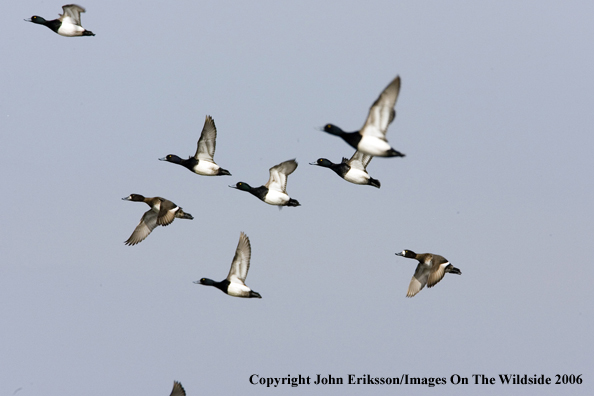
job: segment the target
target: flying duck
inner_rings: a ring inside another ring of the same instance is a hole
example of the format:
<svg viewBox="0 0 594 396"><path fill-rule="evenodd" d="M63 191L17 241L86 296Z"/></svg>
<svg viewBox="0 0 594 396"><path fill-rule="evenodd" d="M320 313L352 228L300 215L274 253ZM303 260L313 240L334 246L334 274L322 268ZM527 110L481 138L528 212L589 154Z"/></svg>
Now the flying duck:
<svg viewBox="0 0 594 396"><path fill-rule="evenodd" d="M198 281L194 281L195 284L199 284L213 286L219 289L230 296L248 298L262 298L260 294L250 289L245 283L250 264L251 252L251 247L249 239L243 232L241 232L235 255L233 259L229 273L226 279L220 282L216 282L207 278L203 278Z"/></svg>
<svg viewBox="0 0 594 396"><path fill-rule="evenodd" d="M434 286L444 277L445 273L451 273L461 275L461 271L452 265L448 260L441 256L429 253L418 254L410 250L405 250L395 255L416 259L419 263L412 278L408 288L407 297L414 297L426 284L430 288Z"/></svg>
<svg viewBox="0 0 594 396"><path fill-rule="evenodd" d="M133 194L121 199L136 202L144 202L152 208L143 214L141 220L125 244L130 246L138 244L142 241L159 225L166 226L172 223L175 218L189 219L193 219L192 215L183 211L181 207L166 199L159 197L148 198L138 194Z"/></svg>
<svg viewBox="0 0 594 396"><path fill-rule="evenodd" d="M186 394L185 390L179 381L174 381L174 385L171 393L170 396L186 396Z"/></svg>
<svg viewBox="0 0 594 396"><path fill-rule="evenodd" d="M370 177L366 170L367 166L373 157L369 155L357 150L349 160L343 157L341 163L334 163L325 158L320 158L315 162L309 164L311 165L315 165L332 169L335 173L345 180L354 184L369 185L379 188L381 185L379 180Z"/></svg>
<svg viewBox="0 0 594 396"><path fill-rule="evenodd" d="M25 21L27 21L38 24L45 25L53 31L60 35L68 37L87 36L95 36L94 33L85 29L81 25L80 14L85 12L84 8L75 4L63 5L63 14L59 14L59 18L52 20L46 20L42 17L36 15Z"/></svg>
<svg viewBox="0 0 594 396"><path fill-rule="evenodd" d="M346 142L354 148L364 153L372 156L389 157L404 157L405 155L393 149L387 141L385 137L389 125L394 119L396 114L394 109L400 88L400 78L398 75L384 90L370 108L368 116L361 130L354 132L345 132L340 128L332 124L328 124L323 127L323 131L341 137Z"/></svg>
<svg viewBox="0 0 594 396"><path fill-rule="evenodd" d="M294 172L298 165L295 159L293 159L281 163L270 168L270 176L269 180L265 185L258 187L252 187L248 184L244 182L239 182L234 186L229 186L243 191L247 191L261 200L271 205L284 206L300 206L300 204L297 200L290 198L286 191L287 177Z"/></svg>
<svg viewBox="0 0 594 396"><path fill-rule="evenodd" d="M201 135L198 141L197 150L194 156L187 159L182 159L176 155L170 154L165 157L158 159L162 161L166 161L181 165L185 167L191 171L200 175L211 176L231 175L228 171L222 168L213 161L216 145L216 138L217 132L213 118L207 114Z"/></svg>

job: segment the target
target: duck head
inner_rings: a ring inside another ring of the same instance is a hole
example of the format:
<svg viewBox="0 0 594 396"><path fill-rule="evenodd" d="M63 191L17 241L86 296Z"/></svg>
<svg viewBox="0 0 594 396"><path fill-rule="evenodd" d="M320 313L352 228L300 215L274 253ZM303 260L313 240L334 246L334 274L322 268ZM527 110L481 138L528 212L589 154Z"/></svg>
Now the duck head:
<svg viewBox="0 0 594 396"><path fill-rule="evenodd" d="M315 162L309 164L311 165L315 165L329 168L333 165L334 165L331 161L325 158L320 158Z"/></svg>
<svg viewBox="0 0 594 396"><path fill-rule="evenodd" d="M25 21L34 23L39 24L45 25L47 21L42 17L38 16L34 15L36 16L33 16L29 19L25 19Z"/></svg>
<svg viewBox="0 0 594 396"><path fill-rule="evenodd" d="M416 253L410 250L403 250L402 252L396 253L396 255L401 256L408 258L416 258Z"/></svg>
<svg viewBox="0 0 594 396"><path fill-rule="evenodd" d="M340 128L332 124L326 124L321 130L330 134L339 136L345 133L344 132L341 128Z"/></svg>
<svg viewBox="0 0 594 396"><path fill-rule="evenodd" d="M135 201L144 201L145 197L139 194L132 194L127 197L122 198L122 200Z"/></svg>
<svg viewBox="0 0 594 396"><path fill-rule="evenodd" d="M165 161L174 163L179 164L183 161L182 160L179 156L171 154L170 154L165 157L161 158L158 159L161 161Z"/></svg>
<svg viewBox="0 0 594 396"><path fill-rule="evenodd" d="M249 191L253 188L250 185L244 182L239 182L234 186L230 186L228 187L234 188L245 191Z"/></svg>

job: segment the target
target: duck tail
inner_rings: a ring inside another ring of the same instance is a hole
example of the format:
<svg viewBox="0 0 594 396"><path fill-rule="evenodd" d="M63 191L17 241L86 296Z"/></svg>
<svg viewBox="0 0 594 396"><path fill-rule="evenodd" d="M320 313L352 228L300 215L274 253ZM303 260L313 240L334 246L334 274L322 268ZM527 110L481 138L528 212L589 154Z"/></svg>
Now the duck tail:
<svg viewBox="0 0 594 396"><path fill-rule="evenodd" d="M378 188L382 187L380 181L376 179L370 178L368 182L368 184Z"/></svg>
<svg viewBox="0 0 594 396"><path fill-rule="evenodd" d="M180 209L178 212L179 214L179 218L193 220L194 218L191 214L184 212ZM179 213L180 212L182 213Z"/></svg>
<svg viewBox="0 0 594 396"><path fill-rule="evenodd" d="M231 174L228 170L221 168L219 168L217 175L221 176L222 175L231 175Z"/></svg>
<svg viewBox="0 0 594 396"><path fill-rule="evenodd" d="M386 156L387 157L405 157L405 154L402 153L397 151L392 148L391 147Z"/></svg>
<svg viewBox="0 0 594 396"><path fill-rule="evenodd" d="M286 206L295 207L300 206L300 204L297 200L290 198L291 199L287 202Z"/></svg>
<svg viewBox="0 0 594 396"><path fill-rule="evenodd" d="M460 270L459 269L455 267L450 264L446 269L446 273L447 272L455 274L460 275L462 274Z"/></svg>
<svg viewBox="0 0 594 396"><path fill-rule="evenodd" d="M259 293L252 290L250 290L250 294L249 297L252 298L262 298L260 294Z"/></svg>

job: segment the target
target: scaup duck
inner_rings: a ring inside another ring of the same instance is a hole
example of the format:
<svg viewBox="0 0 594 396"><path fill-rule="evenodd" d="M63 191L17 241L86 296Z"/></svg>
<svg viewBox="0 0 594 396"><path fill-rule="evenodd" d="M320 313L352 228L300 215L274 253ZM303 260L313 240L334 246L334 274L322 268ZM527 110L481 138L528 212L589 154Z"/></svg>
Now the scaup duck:
<svg viewBox="0 0 594 396"><path fill-rule="evenodd" d="M216 140L217 130L213 118L207 114L201 135L198 141L197 151L194 156L187 159L182 159L176 155L170 154L158 160L170 162L184 166L191 171L200 175L211 176L231 175L228 171L222 168L213 161L216 145Z"/></svg>
<svg viewBox="0 0 594 396"><path fill-rule="evenodd" d="M271 205L284 206L292 206L290 207L300 206L300 204L297 200L290 198L286 191L287 177L294 172L298 165L295 159L293 159L281 163L272 167L269 169L270 175L269 181L265 185L258 187L252 187L248 184L244 182L239 182L234 186L229 186L243 191L247 191L261 200Z"/></svg>
<svg viewBox="0 0 594 396"><path fill-rule="evenodd" d="M68 37L87 36L95 36L94 33L85 29L81 25L80 14L85 12L84 8L75 4L63 5L63 14L59 14L59 18L52 20L46 20L42 17L36 15L25 21L27 21L38 24L44 25L60 35Z"/></svg>
<svg viewBox="0 0 594 396"><path fill-rule="evenodd" d="M455 267L446 259L442 256L429 253L418 254L410 250L405 250L395 255L416 259L419 263L409 285L407 297L414 297L426 284L430 288L434 286L444 277L445 273L451 273L461 275L461 271Z"/></svg>
<svg viewBox="0 0 594 396"><path fill-rule="evenodd" d="M146 238L158 225L162 226L166 226L172 223L175 218L189 219L193 219L192 215L184 212L181 208L171 201L160 197L152 197L154 198L145 197L139 194L130 194L132 195L121 199L136 202L144 202L152 208L143 214L141 220L125 244L130 246L138 244Z"/></svg>
<svg viewBox="0 0 594 396"><path fill-rule="evenodd" d="M384 90L370 108L368 116L364 125L360 131L352 132L345 132L340 128L332 124L327 124L322 130L333 135L339 136L346 142L354 148L368 155L384 157L404 157L405 155L393 149L387 141L385 136L389 125L394 119L396 114L394 109L400 88L400 78L398 75Z"/></svg>
<svg viewBox="0 0 594 396"><path fill-rule="evenodd" d="M170 396L186 396L186 394L185 390L179 381L174 381L174 385L171 393Z"/></svg>
<svg viewBox="0 0 594 396"><path fill-rule="evenodd" d="M354 184L369 185L379 188L381 185L379 180L370 177L366 169L373 156L369 155L357 150L348 161L344 156L341 163L334 163L325 158L320 158L315 162L309 164L311 165L315 165L332 169L335 173L345 180Z"/></svg>
<svg viewBox="0 0 594 396"><path fill-rule="evenodd" d="M251 248L249 238L241 231L239 240L229 273L226 279L220 282L216 282L207 278L203 278L198 281L194 281L195 284L199 284L213 286L219 289L230 296L248 298L262 298L260 294L252 290L244 283L250 266Z"/></svg>

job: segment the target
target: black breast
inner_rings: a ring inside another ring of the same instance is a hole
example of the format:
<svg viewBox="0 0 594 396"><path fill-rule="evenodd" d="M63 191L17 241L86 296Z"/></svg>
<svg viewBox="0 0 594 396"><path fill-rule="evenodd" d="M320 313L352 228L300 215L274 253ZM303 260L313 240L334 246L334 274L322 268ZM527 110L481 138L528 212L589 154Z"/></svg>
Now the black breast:
<svg viewBox="0 0 594 396"><path fill-rule="evenodd" d="M188 169L193 172L193 168L197 165L199 161L193 157L190 157L190 158L183 160L182 160L180 164Z"/></svg>
<svg viewBox="0 0 594 396"><path fill-rule="evenodd" d="M355 132L346 132L341 135L340 135L343 139L346 142L354 148L357 149L360 141L362 137L360 133L357 131Z"/></svg>
<svg viewBox="0 0 594 396"><path fill-rule="evenodd" d="M60 28L62 23L60 20L56 19L53 20L47 21L46 20L45 26L46 26L52 30L57 33L59 28Z"/></svg>
<svg viewBox="0 0 594 396"><path fill-rule="evenodd" d="M265 197L269 191L267 187L263 186L259 186L261 187L253 188L249 191L249 192L260 199L260 200L264 201Z"/></svg>

